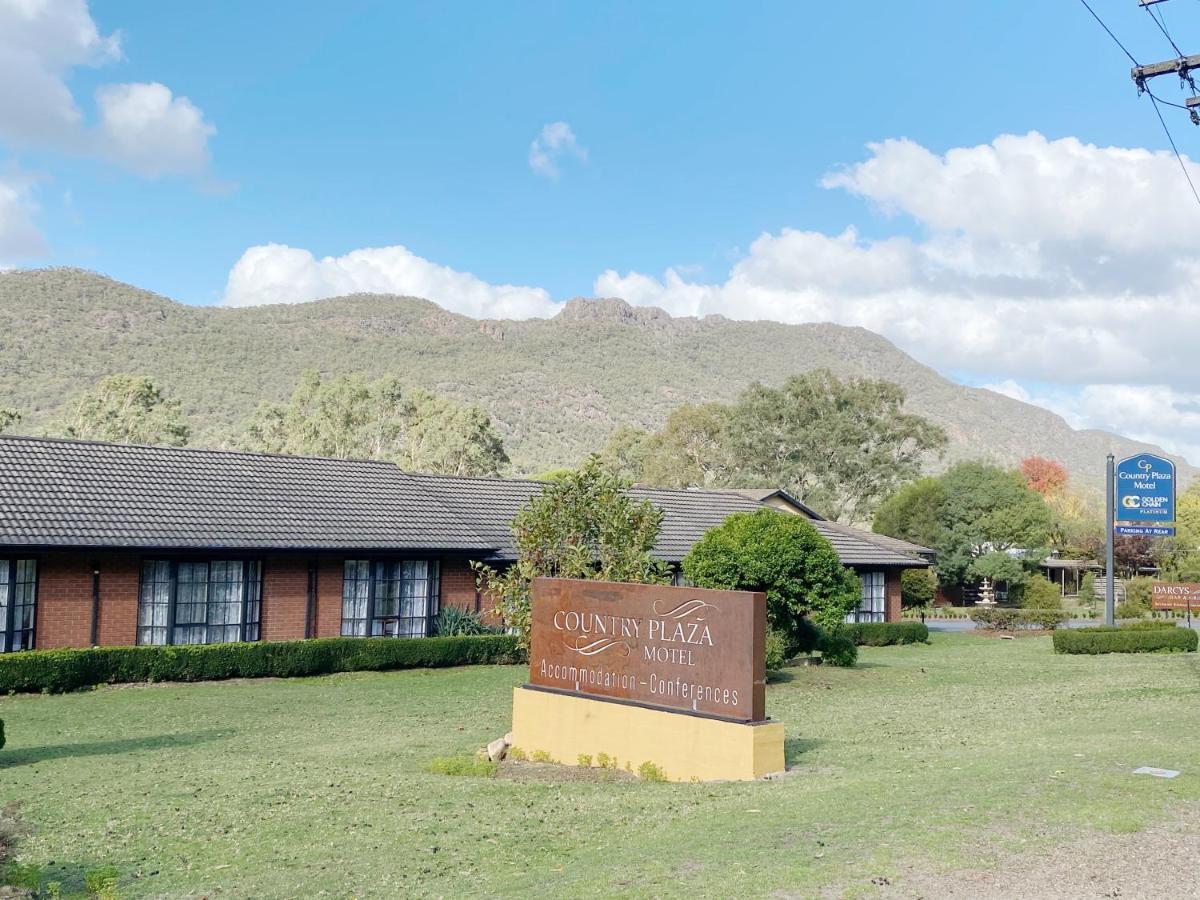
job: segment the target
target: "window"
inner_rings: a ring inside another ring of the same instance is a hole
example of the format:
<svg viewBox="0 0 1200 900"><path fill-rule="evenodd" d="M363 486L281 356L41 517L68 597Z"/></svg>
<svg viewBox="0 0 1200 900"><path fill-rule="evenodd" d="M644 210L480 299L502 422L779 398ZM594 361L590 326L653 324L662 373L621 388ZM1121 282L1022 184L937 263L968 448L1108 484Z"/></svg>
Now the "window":
<svg viewBox="0 0 1200 900"><path fill-rule="evenodd" d="M0 559L0 652L6 652L33 649L35 641L35 621L37 574L37 561L30 559L22 560Z"/></svg>
<svg viewBox="0 0 1200 900"><path fill-rule="evenodd" d="M142 568L138 623L138 643L150 645L181 644L205 644L238 641L254 641L260 638L261 606L261 562L248 560L193 561L144 560Z"/></svg>
<svg viewBox="0 0 1200 900"><path fill-rule="evenodd" d="M347 636L421 637L430 635L433 617L438 613L440 564L435 560L346 560L344 569L342 635Z"/></svg>
<svg viewBox="0 0 1200 900"><path fill-rule="evenodd" d="M846 616L846 622L859 622L884 621L886 614L886 589L885 573L881 571L859 573L862 586L861 602L858 609Z"/></svg>

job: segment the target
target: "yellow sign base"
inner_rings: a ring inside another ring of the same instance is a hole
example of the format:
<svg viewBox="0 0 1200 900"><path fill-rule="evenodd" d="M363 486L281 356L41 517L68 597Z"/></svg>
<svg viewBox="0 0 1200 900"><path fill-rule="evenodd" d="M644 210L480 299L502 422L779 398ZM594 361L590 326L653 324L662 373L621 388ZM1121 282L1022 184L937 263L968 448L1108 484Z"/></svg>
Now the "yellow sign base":
<svg viewBox="0 0 1200 900"><path fill-rule="evenodd" d="M607 701L519 687L513 691L513 742L525 755L577 766L590 756L590 765L598 766L602 753L619 768L637 772L642 763L653 763L669 781L753 780L784 770L784 730L782 722L743 724Z"/></svg>

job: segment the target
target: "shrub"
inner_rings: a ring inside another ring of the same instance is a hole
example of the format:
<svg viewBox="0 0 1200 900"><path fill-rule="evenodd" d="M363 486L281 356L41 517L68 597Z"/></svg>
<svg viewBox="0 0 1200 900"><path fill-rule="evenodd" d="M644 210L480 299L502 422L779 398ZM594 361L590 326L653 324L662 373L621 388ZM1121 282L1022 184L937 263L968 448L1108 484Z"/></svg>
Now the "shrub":
<svg viewBox="0 0 1200 900"><path fill-rule="evenodd" d="M591 754L584 754L582 753L577 756L577 766L584 767L591 768L593 758Z"/></svg>
<svg viewBox="0 0 1200 900"><path fill-rule="evenodd" d="M166 681L197 681L236 678L312 676L336 672L425 668L514 662L518 655L516 636L511 635L487 635L481 636L398 639L394 638L328 638L283 642L255 642L184 646L151 646L25 651L0 655L0 693L25 692L63 692L99 684Z"/></svg>
<svg viewBox="0 0 1200 900"><path fill-rule="evenodd" d="M930 605L936 597L937 585L936 577L932 569L906 569L901 572L901 602L902 608L922 607Z"/></svg>
<svg viewBox="0 0 1200 900"><path fill-rule="evenodd" d="M1138 603L1127 600L1117 604L1114 609L1114 616L1118 619L1140 619L1148 610L1148 606L1143 606Z"/></svg>
<svg viewBox="0 0 1200 900"><path fill-rule="evenodd" d="M856 645L843 630L823 633L818 643L817 649L821 652L823 662L829 665L841 667L852 667L856 664L858 653Z"/></svg>
<svg viewBox="0 0 1200 900"><path fill-rule="evenodd" d="M1084 573L1080 589L1080 595L1083 600L1088 601L1096 600L1096 585L1097 577L1094 571L1089 570Z"/></svg>
<svg viewBox="0 0 1200 900"><path fill-rule="evenodd" d="M6 740L4 722L4 720L0 719L0 750L5 746Z"/></svg>
<svg viewBox="0 0 1200 900"><path fill-rule="evenodd" d="M119 896L118 888L119 878L119 873L113 866L105 866L87 872L84 879L86 892L89 898L96 900L117 900Z"/></svg>
<svg viewBox="0 0 1200 900"><path fill-rule="evenodd" d="M534 750L529 757L531 761L539 763L551 763L555 761L546 750Z"/></svg>
<svg viewBox="0 0 1200 900"><path fill-rule="evenodd" d="M1133 615L1137 616L1149 611L1151 607L1152 590L1155 579L1143 576L1127 579L1125 583L1125 605L1139 610Z"/></svg>
<svg viewBox="0 0 1200 900"><path fill-rule="evenodd" d="M1039 629L1054 630L1067 621L1070 615L1066 611L1049 609L1018 609L1006 607L994 607L988 608L980 607L971 611L971 617L978 627L985 630L1008 631L1027 629Z"/></svg>
<svg viewBox="0 0 1200 900"><path fill-rule="evenodd" d="M768 628L765 643L766 671L775 671L781 669L787 661L787 640L784 634L774 629Z"/></svg>
<svg viewBox="0 0 1200 900"><path fill-rule="evenodd" d="M1026 609L1062 609L1062 601L1060 589L1046 578L1040 575L1036 575L1027 582L1022 593L1021 606Z"/></svg>
<svg viewBox="0 0 1200 900"><path fill-rule="evenodd" d="M917 643L929 643L929 631L927 626L920 622L905 621L903 622L870 622L847 624L841 630L858 646L882 646Z"/></svg>
<svg viewBox="0 0 1200 900"><path fill-rule="evenodd" d="M430 773L438 775L476 777L492 777L498 769L498 763L472 756L453 756L451 757L435 757L427 764L427 769Z"/></svg>
<svg viewBox="0 0 1200 900"><path fill-rule="evenodd" d="M480 614L474 611L452 606L442 608L434 622L434 632L436 636L451 637L469 636L500 633L500 629L494 628L486 624Z"/></svg>
<svg viewBox="0 0 1200 900"><path fill-rule="evenodd" d="M1182 628L1102 628L1071 629L1056 631L1053 637L1054 652L1068 654L1142 653L1153 652L1196 652L1200 636L1194 630Z"/></svg>
<svg viewBox="0 0 1200 900"><path fill-rule="evenodd" d="M638 767L638 777L644 781L651 782L665 782L668 780L665 773L659 766L654 763L649 761L645 761Z"/></svg>

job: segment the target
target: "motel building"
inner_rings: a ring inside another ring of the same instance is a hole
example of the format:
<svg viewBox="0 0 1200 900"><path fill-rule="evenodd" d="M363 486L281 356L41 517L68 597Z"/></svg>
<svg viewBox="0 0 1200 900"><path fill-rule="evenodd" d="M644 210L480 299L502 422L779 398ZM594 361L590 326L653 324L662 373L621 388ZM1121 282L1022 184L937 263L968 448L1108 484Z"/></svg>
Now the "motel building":
<svg viewBox="0 0 1200 900"><path fill-rule="evenodd" d="M516 558L508 523L544 485L534 481L410 474L387 462L299 457L0 435L0 652L86 646L193 644L338 636L429 636L439 609L450 605L488 613L475 584L471 560L501 565ZM856 621L895 621L900 617L900 572L930 565L930 550L826 520L784 491L676 490L634 487L630 494L652 501L665 515L656 554L675 568L703 533L732 514L771 507L784 514L805 515L863 581L862 606L850 618Z"/></svg>

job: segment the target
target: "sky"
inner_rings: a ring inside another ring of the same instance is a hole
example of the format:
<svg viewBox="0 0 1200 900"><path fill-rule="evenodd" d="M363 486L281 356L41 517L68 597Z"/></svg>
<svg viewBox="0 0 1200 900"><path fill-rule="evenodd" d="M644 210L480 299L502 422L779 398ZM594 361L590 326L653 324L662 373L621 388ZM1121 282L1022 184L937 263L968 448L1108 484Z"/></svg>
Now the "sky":
<svg viewBox="0 0 1200 900"><path fill-rule="evenodd" d="M0 267L82 266L187 303L236 305L313 300L361 290L416 295L475 317L549 316L574 296L617 296L674 313L797 322L830 321L870 328L945 375L1050 408L1078 427L1101 427L1160 444L1200 464L1200 298L1200 210L1147 96L1137 96L1128 59L1078 0L1022 5L1001 0L853 3L504 3L291 2L150 4L120 0L0 0ZM1133 0L1088 0L1134 57L1144 64L1176 55L1151 15ZM1153 7L1183 52L1200 52L1200 3L1167 0ZM1199 187L1200 132L1179 108L1161 109ZM1182 103L1180 80L1167 75L1152 84L1158 97Z"/></svg>

